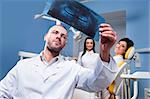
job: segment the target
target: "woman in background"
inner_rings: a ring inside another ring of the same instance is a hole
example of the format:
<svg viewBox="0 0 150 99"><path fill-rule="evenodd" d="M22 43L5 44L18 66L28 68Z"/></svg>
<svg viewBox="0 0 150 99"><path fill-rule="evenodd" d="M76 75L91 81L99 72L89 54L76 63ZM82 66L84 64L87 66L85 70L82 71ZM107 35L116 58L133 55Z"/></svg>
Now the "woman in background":
<svg viewBox="0 0 150 99"><path fill-rule="evenodd" d="M92 65L99 56L99 54L95 52L95 42L91 37L87 37L84 42L84 47L83 51L79 53L78 60L76 61L80 64L82 64L80 65L86 68L90 68L90 69L94 68L93 65Z"/></svg>
<svg viewBox="0 0 150 99"><path fill-rule="evenodd" d="M95 52L95 42L91 37L87 37L84 42L84 47L83 51L80 52L78 57L77 62L82 66L86 68L94 69L94 66L91 64L94 64L99 57L99 54ZM92 93L88 92L78 89L76 89L74 93L73 99L95 99L95 93L91 92Z"/></svg>

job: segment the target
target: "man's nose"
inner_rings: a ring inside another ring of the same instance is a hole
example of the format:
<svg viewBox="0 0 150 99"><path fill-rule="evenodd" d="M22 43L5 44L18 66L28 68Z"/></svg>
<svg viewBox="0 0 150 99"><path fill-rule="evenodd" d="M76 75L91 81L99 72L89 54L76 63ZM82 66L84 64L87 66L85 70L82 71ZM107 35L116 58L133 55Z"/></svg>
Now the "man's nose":
<svg viewBox="0 0 150 99"><path fill-rule="evenodd" d="M59 33L55 36L60 39L61 37L61 33Z"/></svg>

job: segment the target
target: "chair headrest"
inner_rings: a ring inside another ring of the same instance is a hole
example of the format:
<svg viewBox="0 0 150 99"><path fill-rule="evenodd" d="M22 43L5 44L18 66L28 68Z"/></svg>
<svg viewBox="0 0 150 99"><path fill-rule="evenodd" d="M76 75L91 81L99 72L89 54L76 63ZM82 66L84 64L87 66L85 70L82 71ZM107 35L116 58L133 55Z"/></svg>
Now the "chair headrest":
<svg viewBox="0 0 150 99"><path fill-rule="evenodd" d="M129 47L125 54L125 59L129 59L128 60L132 59L132 57L133 57L135 52L135 48L134 47L130 47L130 49Z"/></svg>

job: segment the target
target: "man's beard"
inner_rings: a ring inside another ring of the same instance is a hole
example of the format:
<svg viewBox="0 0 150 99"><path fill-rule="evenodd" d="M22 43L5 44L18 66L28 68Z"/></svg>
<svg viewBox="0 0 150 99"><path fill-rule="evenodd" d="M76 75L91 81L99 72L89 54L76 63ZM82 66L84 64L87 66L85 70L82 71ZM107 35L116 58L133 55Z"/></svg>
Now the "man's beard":
<svg viewBox="0 0 150 99"><path fill-rule="evenodd" d="M51 48L47 46L47 49L52 53L59 53L60 52L62 48Z"/></svg>

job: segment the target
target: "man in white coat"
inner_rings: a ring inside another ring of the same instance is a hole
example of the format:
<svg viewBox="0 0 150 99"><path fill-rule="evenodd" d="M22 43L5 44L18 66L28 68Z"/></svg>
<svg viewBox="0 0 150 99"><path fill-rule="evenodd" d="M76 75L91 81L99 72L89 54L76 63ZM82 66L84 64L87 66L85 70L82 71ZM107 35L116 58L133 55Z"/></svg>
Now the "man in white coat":
<svg viewBox="0 0 150 99"><path fill-rule="evenodd" d="M44 49L40 54L36 57L31 58L22 60L17 63L0 82L0 99L55 99L71 99L75 88L79 88L90 92L97 92L107 87L114 79L115 74L117 71L117 67L114 61L110 55L110 50L116 40L116 34L113 30L109 24L101 24L99 29L101 38L100 45L100 51L99 56L96 60L94 66L95 66L94 70L84 68L78 64L73 61L65 60L60 54L60 52L65 45L67 41L67 31L64 27L60 25L56 25L50 28L47 34L45 35L44 40L46 41Z"/></svg>

